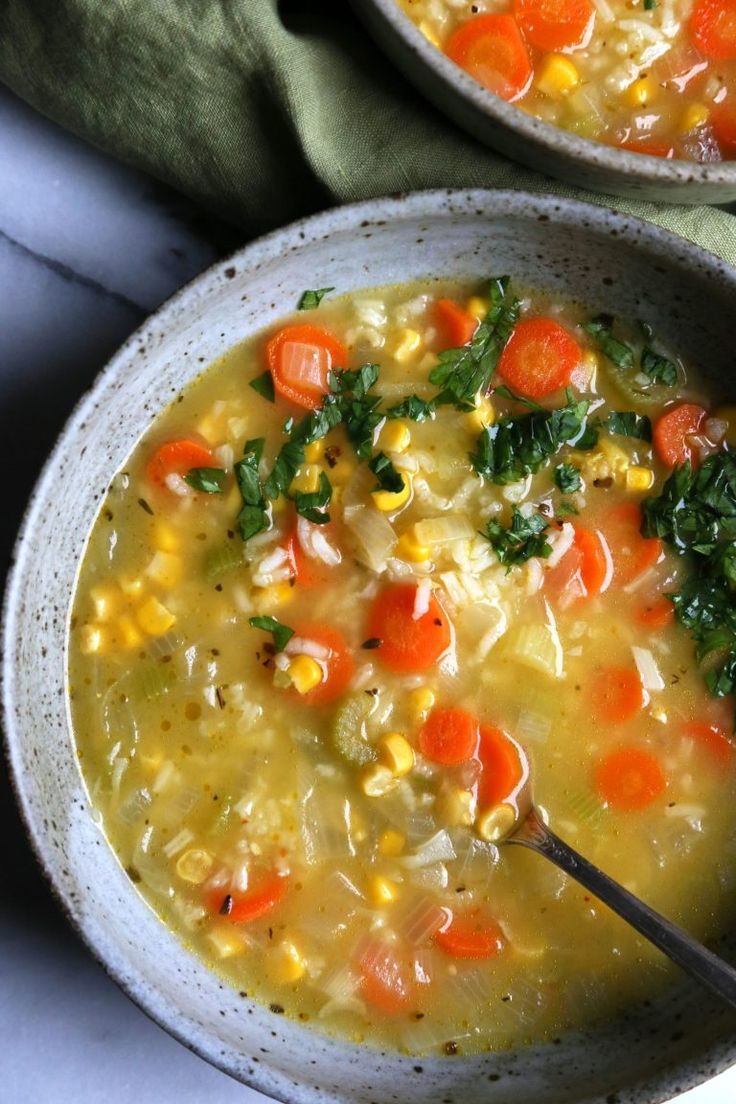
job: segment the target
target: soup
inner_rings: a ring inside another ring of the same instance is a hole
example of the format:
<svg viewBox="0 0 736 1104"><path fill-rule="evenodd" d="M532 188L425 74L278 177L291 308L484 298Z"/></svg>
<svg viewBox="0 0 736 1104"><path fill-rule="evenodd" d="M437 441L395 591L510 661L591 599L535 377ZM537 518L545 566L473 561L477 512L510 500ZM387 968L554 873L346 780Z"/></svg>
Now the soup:
<svg viewBox="0 0 736 1104"><path fill-rule="evenodd" d="M426 37L485 87L540 119L588 138L644 154L704 163L736 157L736 2L730 0L477 0L397 0Z"/></svg>
<svg viewBox="0 0 736 1104"><path fill-rule="evenodd" d="M122 866L167 926L237 990L327 1033L412 1053L461 1054L512 1047L614 1015L670 980L663 958L587 893L537 856L498 843L523 809L529 788L554 827L603 868L701 938L720 936L733 918L734 864L731 681L736 676L730 603L733 410L713 410L708 388L641 323L611 319L501 280L478 285L432 281L335 298L324 289L304 293L301 312L227 352L159 416L113 482L94 526L79 576L69 644L70 690L78 753L93 804Z"/></svg>

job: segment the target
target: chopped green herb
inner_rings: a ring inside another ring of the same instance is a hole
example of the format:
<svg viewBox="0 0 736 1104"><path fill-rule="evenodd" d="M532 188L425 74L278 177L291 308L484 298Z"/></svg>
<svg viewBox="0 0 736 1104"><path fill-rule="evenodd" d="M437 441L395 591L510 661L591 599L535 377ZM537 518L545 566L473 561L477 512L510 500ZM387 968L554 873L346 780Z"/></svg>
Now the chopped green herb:
<svg viewBox="0 0 736 1104"><path fill-rule="evenodd" d="M562 463L556 467L553 476L555 484L563 494L568 494L580 490L582 485L582 480L579 470L574 465L567 463Z"/></svg>
<svg viewBox="0 0 736 1104"><path fill-rule="evenodd" d="M355 371L344 371L333 375L330 382L337 401L342 423L359 459L365 460L371 455L375 433L383 417L378 409L381 400L379 396L368 394L378 379L380 370L378 364L367 364Z"/></svg>
<svg viewBox="0 0 736 1104"><path fill-rule="evenodd" d="M555 515L558 519L579 514L579 511L573 503L565 499L561 499L557 506L555 513Z"/></svg>
<svg viewBox="0 0 736 1104"><path fill-rule="evenodd" d="M269 371L265 371L259 376L249 381L249 386L259 394L270 402L274 402L275 398L275 394L272 373Z"/></svg>
<svg viewBox="0 0 736 1104"><path fill-rule="evenodd" d="M233 466L236 480L244 504L238 514L237 523L242 539L246 540L268 527L269 521L264 495L258 472L258 468L265 442L263 438L247 440L244 446L244 457Z"/></svg>
<svg viewBox="0 0 736 1104"><path fill-rule="evenodd" d="M302 294L297 305L299 310L307 310L316 309L320 304L323 298L330 292L334 291L335 287L326 287L321 289L309 290L305 290Z"/></svg>
<svg viewBox="0 0 736 1104"><path fill-rule="evenodd" d="M576 445L585 429L585 421L589 404L586 400L575 401L568 390L566 406L551 410L535 410L528 414L502 419L482 431L477 442L477 450L470 454L471 464L478 474L498 484L505 484L522 480L526 475L537 472L549 458L556 454L565 444Z"/></svg>
<svg viewBox="0 0 736 1104"><path fill-rule="evenodd" d="M591 336L600 350L611 364L612 381L627 398L641 402L655 402L661 399L661 391L657 395L657 388L673 386L677 381L677 370L675 364L668 358L654 351L649 344L642 349L638 364L633 348L613 336L614 318L607 314L601 314L582 326L583 330ZM640 322L640 327L648 343L653 338L653 332L648 323Z"/></svg>
<svg viewBox="0 0 736 1104"><path fill-rule="evenodd" d="M489 310L468 344L458 348L445 350L439 354L439 362L429 375L430 382L441 389L434 400L435 405L452 405L461 410L470 410L474 408L476 396L487 391L501 353L508 340L519 317L520 303L516 297L507 297L509 277L505 276L491 280L489 291L490 299Z"/></svg>
<svg viewBox="0 0 736 1104"><path fill-rule="evenodd" d="M496 552L500 562L507 565L507 571L514 565L523 563L533 557L547 558L551 553L552 549L544 534L548 527L547 521L541 514L523 515L518 509L514 508L510 527L504 528L498 521L490 520L483 535L487 538Z"/></svg>
<svg viewBox="0 0 736 1104"><path fill-rule="evenodd" d="M202 468L191 468L184 476L185 482L194 489L209 494L222 494L227 476L224 470L216 468Z"/></svg>
<svg viewBox="0 0 736 1104"><path fill-rule="evenodd" d="M677 381L677 369L673 361L646 346L642 352L640 363L640 369L653 384L661 384L668 387L674 386Z"/></svg>
<svg viewBox="0 0 736 1104"><path fill-rule="evenodd" d="M629 371L633 371L635 366L635 358L632 349L627 345L613 337L612 330L615 320L610 314L601 314L582 325L582 329L595 340L601 352L619 368Z"/></svg>
<svg viewBox="0 0 736 1104"><path fill-rule="evenodd" d="M272 634L275 649L277 653L283 651L287 643L294 635L294 630L278 621L276 618L269 616L257 616L249 618L250 626Z"/></svg>
<svg viewBox="0 0 736 1104"><path fill-rule="evenodd" d="M417 423L434 417L436 412L435 400L424 400L413 394L401 402L387 409L385 415L387 419L407 418Z"/></svg>
<svg viewBox="0 0 736 1104"><path fill-rule="evenodd" d="M319 489L315 492L297 492L294 496L295 509L297 513L317 525L327 524L330 520L330 515L325 511L331 502L332 494L332 487L326 473L322 471L319 478Z"/></svg>
<svg viewBox="0 0 736 1104"><path fill-rule="evenodd" d="M643 8L647 11L651 11L655 10L658 5L656 0L644 0Z"/></svg>
<svg viewBox="0 0 736 1104"><path fill-rule="evenodd" d="M632 411L618 412L613 411L601 424L606 426L610 433L640 439L649 443L652 439L652 429L649 417L640 415Z"/></svg>
<svg viewBox="0 0 736 1104"><path fill-rule="evenodd" d="M404 490L405 483L403 477L395 468L391 460L382 452L380 452L370 460L368 466L378 479L377 489L385 490L394 493L398 493Z"/></svg>

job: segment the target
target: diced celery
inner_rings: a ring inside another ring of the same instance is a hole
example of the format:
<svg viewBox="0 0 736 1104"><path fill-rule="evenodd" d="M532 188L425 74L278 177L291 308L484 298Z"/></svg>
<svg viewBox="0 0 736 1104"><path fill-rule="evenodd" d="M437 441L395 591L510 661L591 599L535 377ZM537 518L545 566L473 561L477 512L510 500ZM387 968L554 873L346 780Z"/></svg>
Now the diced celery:
<svg viewBox="0 0 736 1104"><path fill-rule="evenodd" d="M363 766L376 759L376 751L367 741L366 723L374 709L374 698L364 692L348 698L337 710L332 722L331 737L334 749L343 759L357 766Z"/></svg>
<svg viewBox="0 0 736 1104"><path fill-rule="evenodd" d="M146 661L139 664L131 673L128 689L130 697L134 700L144 700L150 702L155 702L168 692L176 681L176 673L170 664Z"/></svg>
<svg viewBox="0 0 736 1104"><path fill-rule="evenodd" d="M589 791L582 790L571 793L567 799L567 806L571 814L577 821L587 823L594 826L599 823L605 812L605 808L595 794Z"/></svg>
<svg viewBox="0 0 736 1104"><path fill-rule="evenodd" d="M244 546L241 542L232 540L209 551L205 561L205 572L206 578L210 582L234 570L244 563L243 552Z"/></svg>
<svg viewBox="0 0 736 1104"><path fill-rule="evenodd" d="M549 624L522 624L514 633L507 636L506 651L508 656L520 663L552 678L561 678L563 673L562 652L557 633L553 632Z"/></svg>

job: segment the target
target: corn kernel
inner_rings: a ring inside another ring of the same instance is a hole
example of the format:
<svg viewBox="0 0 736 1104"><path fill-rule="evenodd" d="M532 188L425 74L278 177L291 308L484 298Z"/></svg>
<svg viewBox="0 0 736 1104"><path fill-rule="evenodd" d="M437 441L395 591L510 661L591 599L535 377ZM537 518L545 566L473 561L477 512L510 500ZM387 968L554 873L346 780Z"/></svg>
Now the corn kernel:
<svg viewBox="0 0 736 1104"><path fill-rule="evenodd" d="M290 494L301 493L316 493L319 489L321 468L315 464L306 464L301 467L292 481L289 490Z"/></svg>
<svg viewBox="0 0 736 1104"><path fill-rule="evenodd" d="M259 612L266 611L281 607L293 600L295 593L295 588L287 582L270 585L255 592L254 599L254 603Z"/></svg>
<svg viewBox="0 0 736 1104"><path fill-rule="evenodd" d="M409 773L414 766L415 758L413 749L404 735L400 733L394 732L383 735L378 742L379 753L383 762L391 771L395 777L400 777Z"/></svg>
<svg viewBox="0 0 736 1104"><path fill-rule="evenodd" d="M174 552L178 550L180 543L179 538L173 526L163 519L157 518L154 523L152 534L152 543L156 549L166 552Z"/></svg>
<svg viewBox="0 0 736 1104"><path fill-rule="evenodd" d="M194 848L186 851L177 859L176 868L177 875L185 881L194 884L200 884L207 878L213 863L213 855L208 851L201 848Z"/></svg>
<svg viewBox="0 0 736 1104"><path fill-rule="evenodd" d="M239 954L245 949L245 943L234 927L222 924L215 927L208 933L207 938L213 946L219 958L227 958Z"/></svg>
<svg viewBox="0 0 736 1104"><path fill-rule="evenodd" d="M315 464L322 460L325 450L325 442L324 438L320 438L305 446L304 452L305 460L308 464Z"/></svg>
<svg viewBox="0 0 736 1104"><path fill-rule="evenodd" d="M693 102L685 110L680 121L680 129L682 133L687 133L707 123L710 116L710 110L705 104L698 102Z"/></svg>
<svg viewBox="0 0 736 1104"><path fill-rule="evenodd" d="M401 363L408 361L420 348L422 342L421 335L413 329L407 328L400 330L395 340L392 344L391 348L393 352L394 359Z"/></svg>
<svg viewBox="0 0 736 1104"><path fill-rule="evenodd" d="M269 974L276 983L285 984L296 982L304 975L306 968L306 963L295 944L288 940L283 940L274 949L272 958L269 964Z"/></svg>
<svg viewBox="0 0 736 1104"><path fill-rule="evenodd" d="M403 421L395 420L386 422L380 433L378 443L379 447L387 452L400 453L404 453L411 443L411 434L409 429Z"/></svg>
<svg viewBox="0 0 736 1104"><path fill-rule="evenodd" d="M489 309L489 302L486 298L479 296L473 296L468 299L465 307L466 311L480 322L484 319Z"/></svg>
<svg viewBox="0 0 736 1104"><path fill-rule="evenodd" d="M376 490L371 492L373 502L377 509L385 513L391 513L400 509L407 503L411 495L412 490L409 476L403 472L403 479L404 485L401 491L393 492L386 490Z"/></svg>
<svg viewBox="0 0 736 1104"><path fill-rule="evenodd" d="M82 627L80 635L80 651L85 655L98 654L104 650L103 645L104 638L102 627L95 625L87 624Z"/></svg>
<svg viewBox="0 0 736 1104"><path fill-rule="evenodd" d="M131 617L124 615L117 620L117 633L120 644L126 648L132 648L138 646L142 641L142 637Z"/></svg>
<svg viewBox="0 0 736 1104"><path fill-rule="evenodd" d="M516 813L512 806L507 803L502 803L490 807L481 811L476 819L476 831L480 838L488 842L498 842L507 836L514 828L516 821Z"/></svg>
<svg viewBox="0 0 736 1104"><path fill-rule="evenodd" d="M376 762L367 766L363 771L360 777L360 788L366 796L375 797L382 796L394 789L398 783L391 770L383 763Z"/></svg>
<svg viewBox="0 0 736 1104"><path fill-rule="evenodd" d="M176 617L155 596L150 595L138 609L136 613L136 619L139 626L150 635L158 636L168 631L176 623Z"/></svg>
<svg viewBox="0 0 736 1104"><path fill-rule="evenodd" d="M302 695L312 690L323 681L323 672L319 663L311 657L306 655L296 655L290 662L288 669L288 674L295 689Z"/></svg>
<svg viewBox="0 0 736 1104"><path fill-rule="evenodd" d="M401 535L394 554L401 559L413 563L423 563L428 561L432 555L429 546L423 544L417 540L413 525Z"/></svg>
<svg viewBox="0 0 736 1104"><path fill-rule="evenodd" d="M395 829L386 829L380 836L378 840L378 850L380 854L386 857L395 857L401 854L405 845L406 839L403 833Z"/></svg>
<svg viewBox="0 0 736 1104"><path fill-rule="evenodd" d="M736 447L736 405L724 405L716 409L712 416L715 419L724 422L727 428L725 433L724 440L729 446Z"/></svg>
<svg viewBox="0 0 736 1104"><path fill-rule="evenodd" d="M146 568L145 573L153 582L165 588L173 588L179 581L182 574L182 562L179 556L170 552L158 550Z"/></svg>
<svg viewBox="0 0 736 1104"><path fill-rule="evenodd" d="M476 407L466 415L466 422L469 428L472 432L479 433L485 428L494 424L496 417L495 409L492 403L489 399L483 397L478 400Z"/></svg>
<svg viewBox="0 0 736 1104"><path fill-rule="evenodd" d="M577 68L570 58L559 54L550 54L544 60L540 68L536 83L537 89L547 96L553 99L558 99L575 89L580 81L580 76Z"/></svg>
<svg viewBox="0 0 736 1104"><path fill-rule="evenodd" d="M370 902L376 907L382 907L392 903L398 898L398 886L392 880L380 875L373 875L369 877L367 885L367 896Z"/></svg>
<svg viewBox="0 0 736 1104"><path fill-rule="evenodd" d="M435 693L428 687L418 687L410 692L408 699L409 712L414 722L418 723L424 720L435 703L436 697Z"/></svg>
<svg viewBox="0 0 736 1104"><path fill-rule="evenodd" d="M139 596L143 590L143 580L139 577L125 574L118 577L118 584L125 595L132 598Z"/></svg>
<svg viewBox="0 0 736 1104"><path fill-rule="evenodd" d="M651 469L636 465L629 468L626 472L625 478L627 490L635 492L644 492L650 489L654 482L654 473Z"/></svg>
<svg viewBox="0 0 736 1104"><path fill-rule="evenodd" d="M475 817L475 801L473 793L467 789L459 787L453 787L439 794L437 802L437 807L439 815L445 823L451 826L469 826L473 824Z"/></svg>
<svg viewBox="0 0 736 1104"><path fill-rule="evenodd" d="M657 91L657 84L649 77L640 77L629 86L626 93L626 98L629 104L636 108L642 108L647 106L655 96Z"/></svg>
<svg viewBox="0 0 736 1104"><path fill-rule="evenodd" d="M422 20L418 25L418 29L431 44L440 49L440 40L433 28L426 20Z"/></svg>
<svg viewBox="0 0 736 1104"><path fill-rule="evenodd" d="M112 588L103 586L96 586L91 589L90 593L95 620L99 622L109 622L114 614L118 605L118 601L119 597Z"/></svg>
<svg viewBox="0 0 736 1104"><path fill-rule="evenodd" d="M352 477L355 471L355 466L349 459L341 458L337 460L334 466L329 469L328 475L333 487L347 484Z"/></svg>

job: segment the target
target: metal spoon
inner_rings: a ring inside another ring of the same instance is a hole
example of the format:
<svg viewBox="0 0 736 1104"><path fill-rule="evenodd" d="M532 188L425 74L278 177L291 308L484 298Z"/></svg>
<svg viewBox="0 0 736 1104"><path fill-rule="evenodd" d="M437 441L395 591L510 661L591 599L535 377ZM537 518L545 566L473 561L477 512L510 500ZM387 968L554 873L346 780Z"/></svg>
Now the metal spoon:
<svg viewBox="0 0 736 1104"><path fill-rule="evenodd" d="M588 889L690 975L736 1009L736 970L726 962L680 928L652 909L583 857L546 826L535 806L531 805L527 814L518 819L516 811L508 805L496 807L500 815L497 821L498 834L494 842L524 846L544 856ZM514 827L509 816L503 814L502 809L513 813Z"/></svg>

